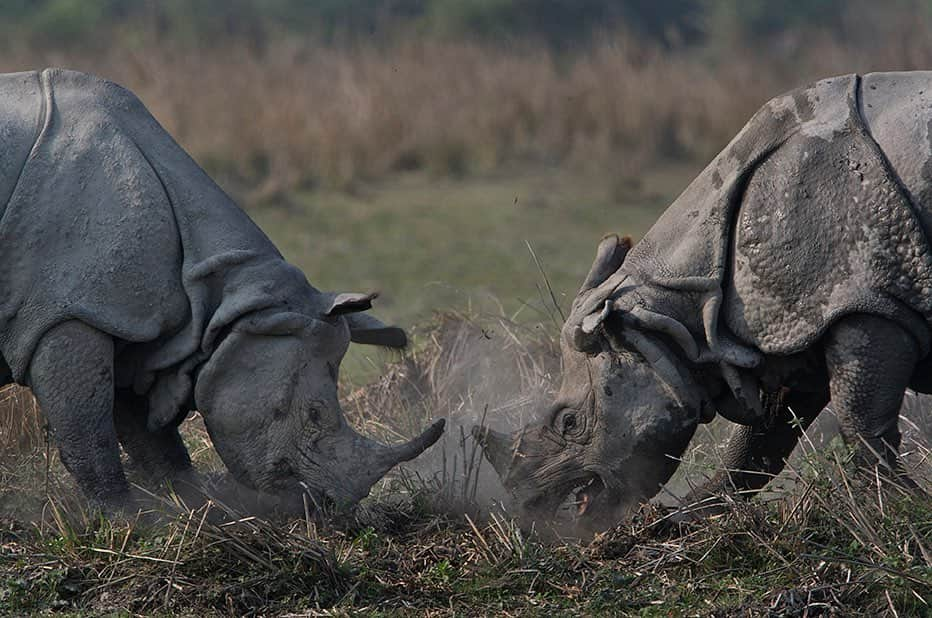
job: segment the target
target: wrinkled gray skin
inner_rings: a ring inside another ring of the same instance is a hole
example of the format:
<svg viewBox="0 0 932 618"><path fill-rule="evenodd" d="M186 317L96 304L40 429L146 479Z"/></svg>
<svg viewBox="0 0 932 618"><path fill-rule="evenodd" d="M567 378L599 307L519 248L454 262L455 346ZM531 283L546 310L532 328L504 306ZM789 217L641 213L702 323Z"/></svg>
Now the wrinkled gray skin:
<svg viewBox="0 0 932 618"><path fill-rule="evenodd" d="M30 385L50 425L63 462L89 497L109 509L125 504L130 493L119 458L121 445L139 468L157 478L190 478L192 465L177 429L189 410L198 408L221 458L236 478L256 490L292 497L308 491L313 501L356 502L395 464L415 457L440 437L442 420L406 444L391 447L363 438L346 423L337 398L338 368L350 342L404 347L405 333L364 314L375 295L323 293L311 286L300 271L286 263L270 241L179 147L129 91L95 77L65 70L0 75L0 355L0 381Z"/></svg>
<svg viewBox="0 0 932 618"><path fill-rule="evenodd" d="M617 522L628 507L657 493L673 473L697 426L720 414L738 425L725 451L725 471L688 497L691 502L730 487L750 495L781 470L804 429L831 400L845 440L859 447L861 464L874 464L917 491L897 464L898 412L905 389L932 391L932 362L928 357L932 316L932 261L928 239L932 233L932 72L845 75L821 81L772 100L759 111L732 142L683 193L635 247L613 235L604 239L562 331L563 382L554 405L536 422L509 436L482 427L474 430L494 468L531 518L547 518L575 490L579 526L597 530Z"/></svg>

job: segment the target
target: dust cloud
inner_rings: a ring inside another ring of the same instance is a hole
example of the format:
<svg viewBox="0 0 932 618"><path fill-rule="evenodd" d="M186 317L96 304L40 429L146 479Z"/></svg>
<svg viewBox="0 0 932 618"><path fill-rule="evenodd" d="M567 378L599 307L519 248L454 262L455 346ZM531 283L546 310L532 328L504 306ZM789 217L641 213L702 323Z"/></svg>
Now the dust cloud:
<svg viewBox="0 0 932 618"><path fill-rule="evenodd" d="M351 419L362 419L361 430L387 440L391 437L379 429L386 423L404 427L406 435L413 435L431 419L446 417L446 431L439 441L418 458L399 467L393 474L403 485L433 492L437 505L452 512L474 512L498 506L509 510L508 497L499 479L470 433L474 425L484 424L499 431L514 431L534 419L549 402L559 379L559 357L553 333L556 329L553 324L517 325L501 317L468 317L444 314L429 331L420 334L413 353L391 366L380 381L355 393L347 406Z"/></svg>

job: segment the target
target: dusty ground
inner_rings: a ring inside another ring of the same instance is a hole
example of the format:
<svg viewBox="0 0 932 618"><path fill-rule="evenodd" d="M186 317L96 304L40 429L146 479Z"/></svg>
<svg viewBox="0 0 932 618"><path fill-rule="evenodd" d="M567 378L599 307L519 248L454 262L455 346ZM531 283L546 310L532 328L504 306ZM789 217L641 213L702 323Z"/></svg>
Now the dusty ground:
<svg viewBox="0 0 932 618"><path fill-rule="evenodd" d="M228 498L189 509L163 497L158 517L148 514L107 521L87 513L44 438L41 418L31 416L27 394L9 392L3 422L6 454L0 465L0 614L133 615L553 615L706 616L929 615L932 601L932 505L899 495L893 488L856 484L844 462L848 452L831 437L831 423L814 432L777 483L777 490L749 503L737 503L722 517L682 527L665 522L661 508L646 506L629 522L593 540L555 537L552 530L519 527L493 474L460 430L482 416L500 426L519 423L545 395L556 365L551 339L539 329L489 317L450 316L418 330L413 351L384 370L384 378L362 390L347 388L346 409L354 425L384 439L411 434L429 416L445 413L451 421L446 439L412 466L394 471L353 514L291 516L238 512ZM917 478L929 476L928 427L916 423L928 417L920 399L910 399L904 412L907 458ZM725 428L715 425L697 440L671 487L685 487L715 466L715 446ZM201 472L218 475L222 469L196 416L185 424L186 439ZM16 418L17 440L10 443Z"/></svg>

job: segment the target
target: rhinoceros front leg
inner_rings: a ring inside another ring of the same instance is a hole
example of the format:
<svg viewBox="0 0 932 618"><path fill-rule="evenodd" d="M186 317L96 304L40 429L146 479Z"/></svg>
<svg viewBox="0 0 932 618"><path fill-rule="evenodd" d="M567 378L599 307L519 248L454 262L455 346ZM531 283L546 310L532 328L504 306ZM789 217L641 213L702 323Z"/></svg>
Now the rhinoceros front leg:
<svg viewBox="0 0 932 618"><path fill-rule="evenodd" d="M129 488L121 465L119 446L113 420L113 345L110 337L78 321L68 321L53 327L41 339L31 361L27 381L49 423L63 463L88 499L108 509L122 506L129 497Z"/></svg>
<svg viewBox="0 0 932 618"><path fill-rule="evenodd" d="M909 384L918 359L918 347L912 336L892 321L873 316L860 314L846 317L833 326L828 335L825 348L826 362L830 378L831 400L844 440L857 447L859 463L872 467L880 463L883 470L894 473L912 488L914 483L904 478L898 462L898 451L901 437L898 425L899 413L905 391Z"/></svg>
<svg viewBox="0 0 932 618"><path fill-rule="evenodd" d="M116 429L120 442L134 464L147 476L157 481L165 479L176 479L194 480L190 457L176 426L172 424L156 431L149 431L147 427L148 409L148 399L127 390L117 390L114 407L114 418Z"/></svg>
<svg viewBox="0 0 932 618"><path fill-rule="evenodd" d="M776 408L764 423L754 426L738 426L734 429L722 454L723 469L704 484L691 492L683 501L692 515L705 516L721 511L726 503L719 498L724 494L734 494L743 497L750 497L765 486L773 477L781 472L802 434L828 403L828 392L809 392L791 391L775 404Z"/></svg>

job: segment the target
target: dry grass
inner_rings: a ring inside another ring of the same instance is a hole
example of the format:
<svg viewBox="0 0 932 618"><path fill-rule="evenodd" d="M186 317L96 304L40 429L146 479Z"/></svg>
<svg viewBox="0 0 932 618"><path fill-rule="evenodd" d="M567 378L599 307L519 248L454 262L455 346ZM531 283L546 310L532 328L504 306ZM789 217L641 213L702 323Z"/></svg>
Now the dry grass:
<svg viewBox="0 0 932 618"><path fill-rule="evenodd" d="M0 453L15 452L30 452L44 442L45 425L36 408L35 401L27 391L13 385L8 385L0 388Z"/></svg>
<svg viewBox="0 0 932 618"><path fill-rule="evenodd" d="M839 42L815 32L803 33L782 49L701 49L667 52L650 47L623 33L607 36L571 57L556 57L544 47L529 43L500 47L464 42L412 39L386 46L327 47L285 39L260 52L236 41L205 49L138 43L124 50L114 46L108 53L17 48L0 55L0 70L7 71L58 65L97 73L131 87L178 140L212 171L231 183L258 190L259 196L320 183L341 187L401 170L423 168L444 174L491 170L508 161L529 159L605 170L626 182L659 158L677 156L707 159L723 146L762 102L781 92L821 76L857 71L928 68L932 65L932 44L926 23L918 20L893 22L874 39Z"/></svg>
<svg viewBox="0 0 932 618"><path fill-rule="evenodd" d="M6 473L0 488L0 614L19 615L42 611L161 613L192 615L488 615L580 614L717 616L928 615L932 609L932 505L905 495L881 480L851 476L845 449L816 431L803 443L774 492L748 503L731 501L725 514L702 522L674 525L657 506L645 506L631 521L589 542L554 538L517 525L473 446L457 429L485 416L499 426L520 424L547 394L558 364L549 328L518 327L501 318L446 315L418 331L414 351L389 367L383 381L355 391L347 399L348 416L366 432L387 439L411 435L428 416L447 415L452 423L445 442L384 481L353 515L314 514L270 519L244 514L222 498L189 509L173 493L157 501L155 512L104 521L88 513L56 460L47 461L40 421L28 413L16 415L18 435L4 434L23 457L0 462ZM925 399L910 397L904 407L907 460L918 478L931 471ZM200 467L216 463L201 447L209 443L200 424L188 421L185 434ZM713 461L717 431L697 443L687 462ZM7 502L14 490L21 495L18 508Z"/></svg>

